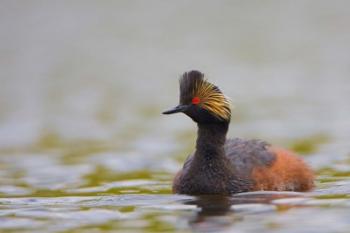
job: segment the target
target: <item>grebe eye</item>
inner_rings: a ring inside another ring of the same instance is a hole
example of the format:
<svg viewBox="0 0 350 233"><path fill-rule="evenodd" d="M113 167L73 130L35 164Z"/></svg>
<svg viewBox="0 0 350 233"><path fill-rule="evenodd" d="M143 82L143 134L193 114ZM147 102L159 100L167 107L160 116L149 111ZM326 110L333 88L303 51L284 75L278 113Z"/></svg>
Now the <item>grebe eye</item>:
<svg viewBox="0 0 350 233"><path fill-rule="evenodd" d="M200 98L198 97L193 97L192 102L192 104L196 105L200 103Z"/></svg>

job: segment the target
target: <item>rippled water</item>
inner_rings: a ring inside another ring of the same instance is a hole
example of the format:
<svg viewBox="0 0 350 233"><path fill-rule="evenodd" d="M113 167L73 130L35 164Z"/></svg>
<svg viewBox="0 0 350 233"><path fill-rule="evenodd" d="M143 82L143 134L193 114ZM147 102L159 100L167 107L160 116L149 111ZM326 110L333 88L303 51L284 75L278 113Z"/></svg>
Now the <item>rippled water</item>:
<svg viewBox="0 0 350 233"><path fill-rule="evenodd" d="M0 232L292 232L350 232L350 104L350 53L349 4L345 1L283 1L253 2L177 1L55 2L26 2L3 1L0 10ZM171 194L171 179L195 145L195 125L184 116L161 116L160 111L177 104L178 77L182 72L193 68L200 69L233 100L235 107L229 135L233 137L259 138L297 151L317 172L316 189L310 193L262 192L238 194L230 197L206 196L196 197Z"/></svg>

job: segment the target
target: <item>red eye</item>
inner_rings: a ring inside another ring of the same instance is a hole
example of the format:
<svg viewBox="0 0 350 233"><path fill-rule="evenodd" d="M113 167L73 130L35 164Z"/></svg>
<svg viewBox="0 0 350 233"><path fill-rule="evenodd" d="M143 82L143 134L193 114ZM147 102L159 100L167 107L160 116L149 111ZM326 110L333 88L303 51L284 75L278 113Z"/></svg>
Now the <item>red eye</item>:
<svg viewBox="0 0 350 233"><path fill-rule="evenodd" d="M194 97L192 100L192 104L195 104L196 105L200 103L200 98L198 97Z"/></svg>

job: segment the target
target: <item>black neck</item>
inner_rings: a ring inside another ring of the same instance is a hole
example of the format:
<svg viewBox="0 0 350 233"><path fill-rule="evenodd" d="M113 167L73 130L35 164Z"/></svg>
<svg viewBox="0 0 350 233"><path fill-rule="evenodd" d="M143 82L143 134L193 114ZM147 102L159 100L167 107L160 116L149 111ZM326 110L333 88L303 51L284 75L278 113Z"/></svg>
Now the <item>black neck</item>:
<svg viewBox="0 0 350 233"><path fill-rule="evenodd" d="M196 145L196 153L195 151L196 156L208 159L212 158L216 158L224 156L224 146L229 125L227 122L220 122L222 123L202 124L198 124L198 135Z"/></svg>

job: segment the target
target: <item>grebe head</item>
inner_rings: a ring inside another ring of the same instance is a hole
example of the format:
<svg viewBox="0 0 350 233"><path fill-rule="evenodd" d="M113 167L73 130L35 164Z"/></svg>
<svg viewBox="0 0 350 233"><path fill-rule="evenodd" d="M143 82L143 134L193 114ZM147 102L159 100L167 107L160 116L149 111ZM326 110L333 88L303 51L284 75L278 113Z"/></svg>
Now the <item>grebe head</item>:
<svg viewBox="0 0 350 233"><path fill-rule="evenodd" d="M171 114L175 113L182 112L189 116L196 122L201 124L230 122L231 112L230 107L230 103L228 99L221 91L218 87L213 84L208 82L204 77L204 74L198 71L192 70L194 71L185 72L180 79L180 101L179 105L174 108L167 111L163 112L163 114Z"/></svg>

